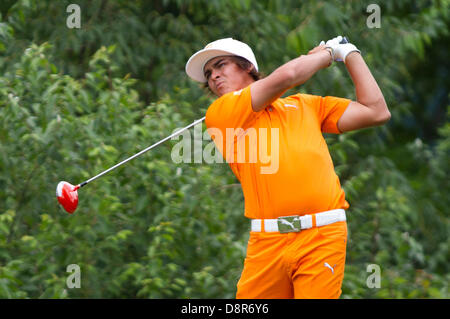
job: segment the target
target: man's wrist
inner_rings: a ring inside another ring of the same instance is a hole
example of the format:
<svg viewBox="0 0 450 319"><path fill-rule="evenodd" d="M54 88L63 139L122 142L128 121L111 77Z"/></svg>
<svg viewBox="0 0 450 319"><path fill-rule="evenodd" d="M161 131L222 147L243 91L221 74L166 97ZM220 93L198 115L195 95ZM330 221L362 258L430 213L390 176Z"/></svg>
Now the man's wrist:
<svg viewBox="0 0 450 319"><path fill-rule="evenodd" d="M329 67L332 63L334 59L334 53L332 48L325 48L324 51L328 54L324 55L326 56L326 61L327 61L324 67Z"/></svg>
<svg viewBox="0 0 450 319"><path fill-rule="evenodd" d="M360 53L360 51L352 51L350 52L346 55L344 63L346 64L351 63L351 60L358 55L362 55Z"/></svg>
<svg viewBox="0 0 450 319"><path fill-rule="evenodd" d="M325 49L325 50L329 52L330 56L330 60L329 65L331 65L333 63L334 59L334 52L333 48L329 47Z"/></svg>

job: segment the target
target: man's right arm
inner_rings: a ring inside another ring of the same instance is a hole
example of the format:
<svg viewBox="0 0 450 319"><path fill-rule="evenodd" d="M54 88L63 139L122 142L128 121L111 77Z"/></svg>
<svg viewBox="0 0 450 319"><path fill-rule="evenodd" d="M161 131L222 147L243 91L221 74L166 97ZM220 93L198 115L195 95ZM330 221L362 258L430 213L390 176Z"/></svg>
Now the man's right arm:
<svg viewBox="0 0 450 319"><path fill-rule="evenodd" d="M316 73L317 71L330 65L332 58L330 53L323 45L321 48L317 48L316 52L307 55L303 55L286 63L278 68L268 76L251 84L251 99L253 111L257 112L262 110L284 94L288 90L291 88L304 83Z"/></svg>

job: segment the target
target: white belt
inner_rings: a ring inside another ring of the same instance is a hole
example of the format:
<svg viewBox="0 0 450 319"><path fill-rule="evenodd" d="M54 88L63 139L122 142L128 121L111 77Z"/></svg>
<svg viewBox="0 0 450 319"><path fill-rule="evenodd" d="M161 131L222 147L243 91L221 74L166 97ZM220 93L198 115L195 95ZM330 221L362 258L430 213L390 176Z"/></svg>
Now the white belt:
<svg viewBox="0 0 450 319"><path fill-rule="evenodd" d="M309 215L297 216L283 216L276 219L251 219L251 231L256 232L262 232L262 224L264 224L264 232L278 232L282 233L291 232L298 232L302 230L311 228L315 226L318 227L342 221L346 221L345 209L337 209Z"/></svg>

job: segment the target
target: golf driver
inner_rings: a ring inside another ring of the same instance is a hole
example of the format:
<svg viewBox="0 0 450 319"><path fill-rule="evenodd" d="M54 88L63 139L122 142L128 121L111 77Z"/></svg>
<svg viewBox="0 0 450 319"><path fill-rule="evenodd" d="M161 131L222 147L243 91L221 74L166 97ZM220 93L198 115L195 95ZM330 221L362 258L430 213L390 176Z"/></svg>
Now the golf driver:
<svg viewBox="0 0 450 319"><path fill-rule="evenodd" d="M108 169L89 179L75 186L65 181L60 181L57 186L56 190L56 194L58 201L67 212L71 214L76 210L78 203L78 189L97 179L120 166L143 154L155 147L171 138L176 136L182 132L197 124L203 121L205 117L197 120L185 127L168 136L134 155L113 166Z"/></svg>

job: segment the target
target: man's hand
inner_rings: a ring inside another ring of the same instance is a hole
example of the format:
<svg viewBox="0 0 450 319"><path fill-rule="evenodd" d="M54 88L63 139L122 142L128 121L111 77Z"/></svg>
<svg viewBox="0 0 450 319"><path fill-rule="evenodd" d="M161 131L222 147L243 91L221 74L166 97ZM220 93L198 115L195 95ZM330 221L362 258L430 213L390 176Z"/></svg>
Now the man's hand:
<svg viewBox="0 0 450 319"><path fill-rule="evenodd" d="M341 43L342 39L343 39L342 36L339 36L329 40L325 43L322 41L319 46L321 45L325 45L325 47L330 49L332 50L332 54L334 61L339 61L339 62L343 61L345 63L347 55L351 52L355 51L360 53L360 50L357 49L356 46L350 43Z"/></svg>

